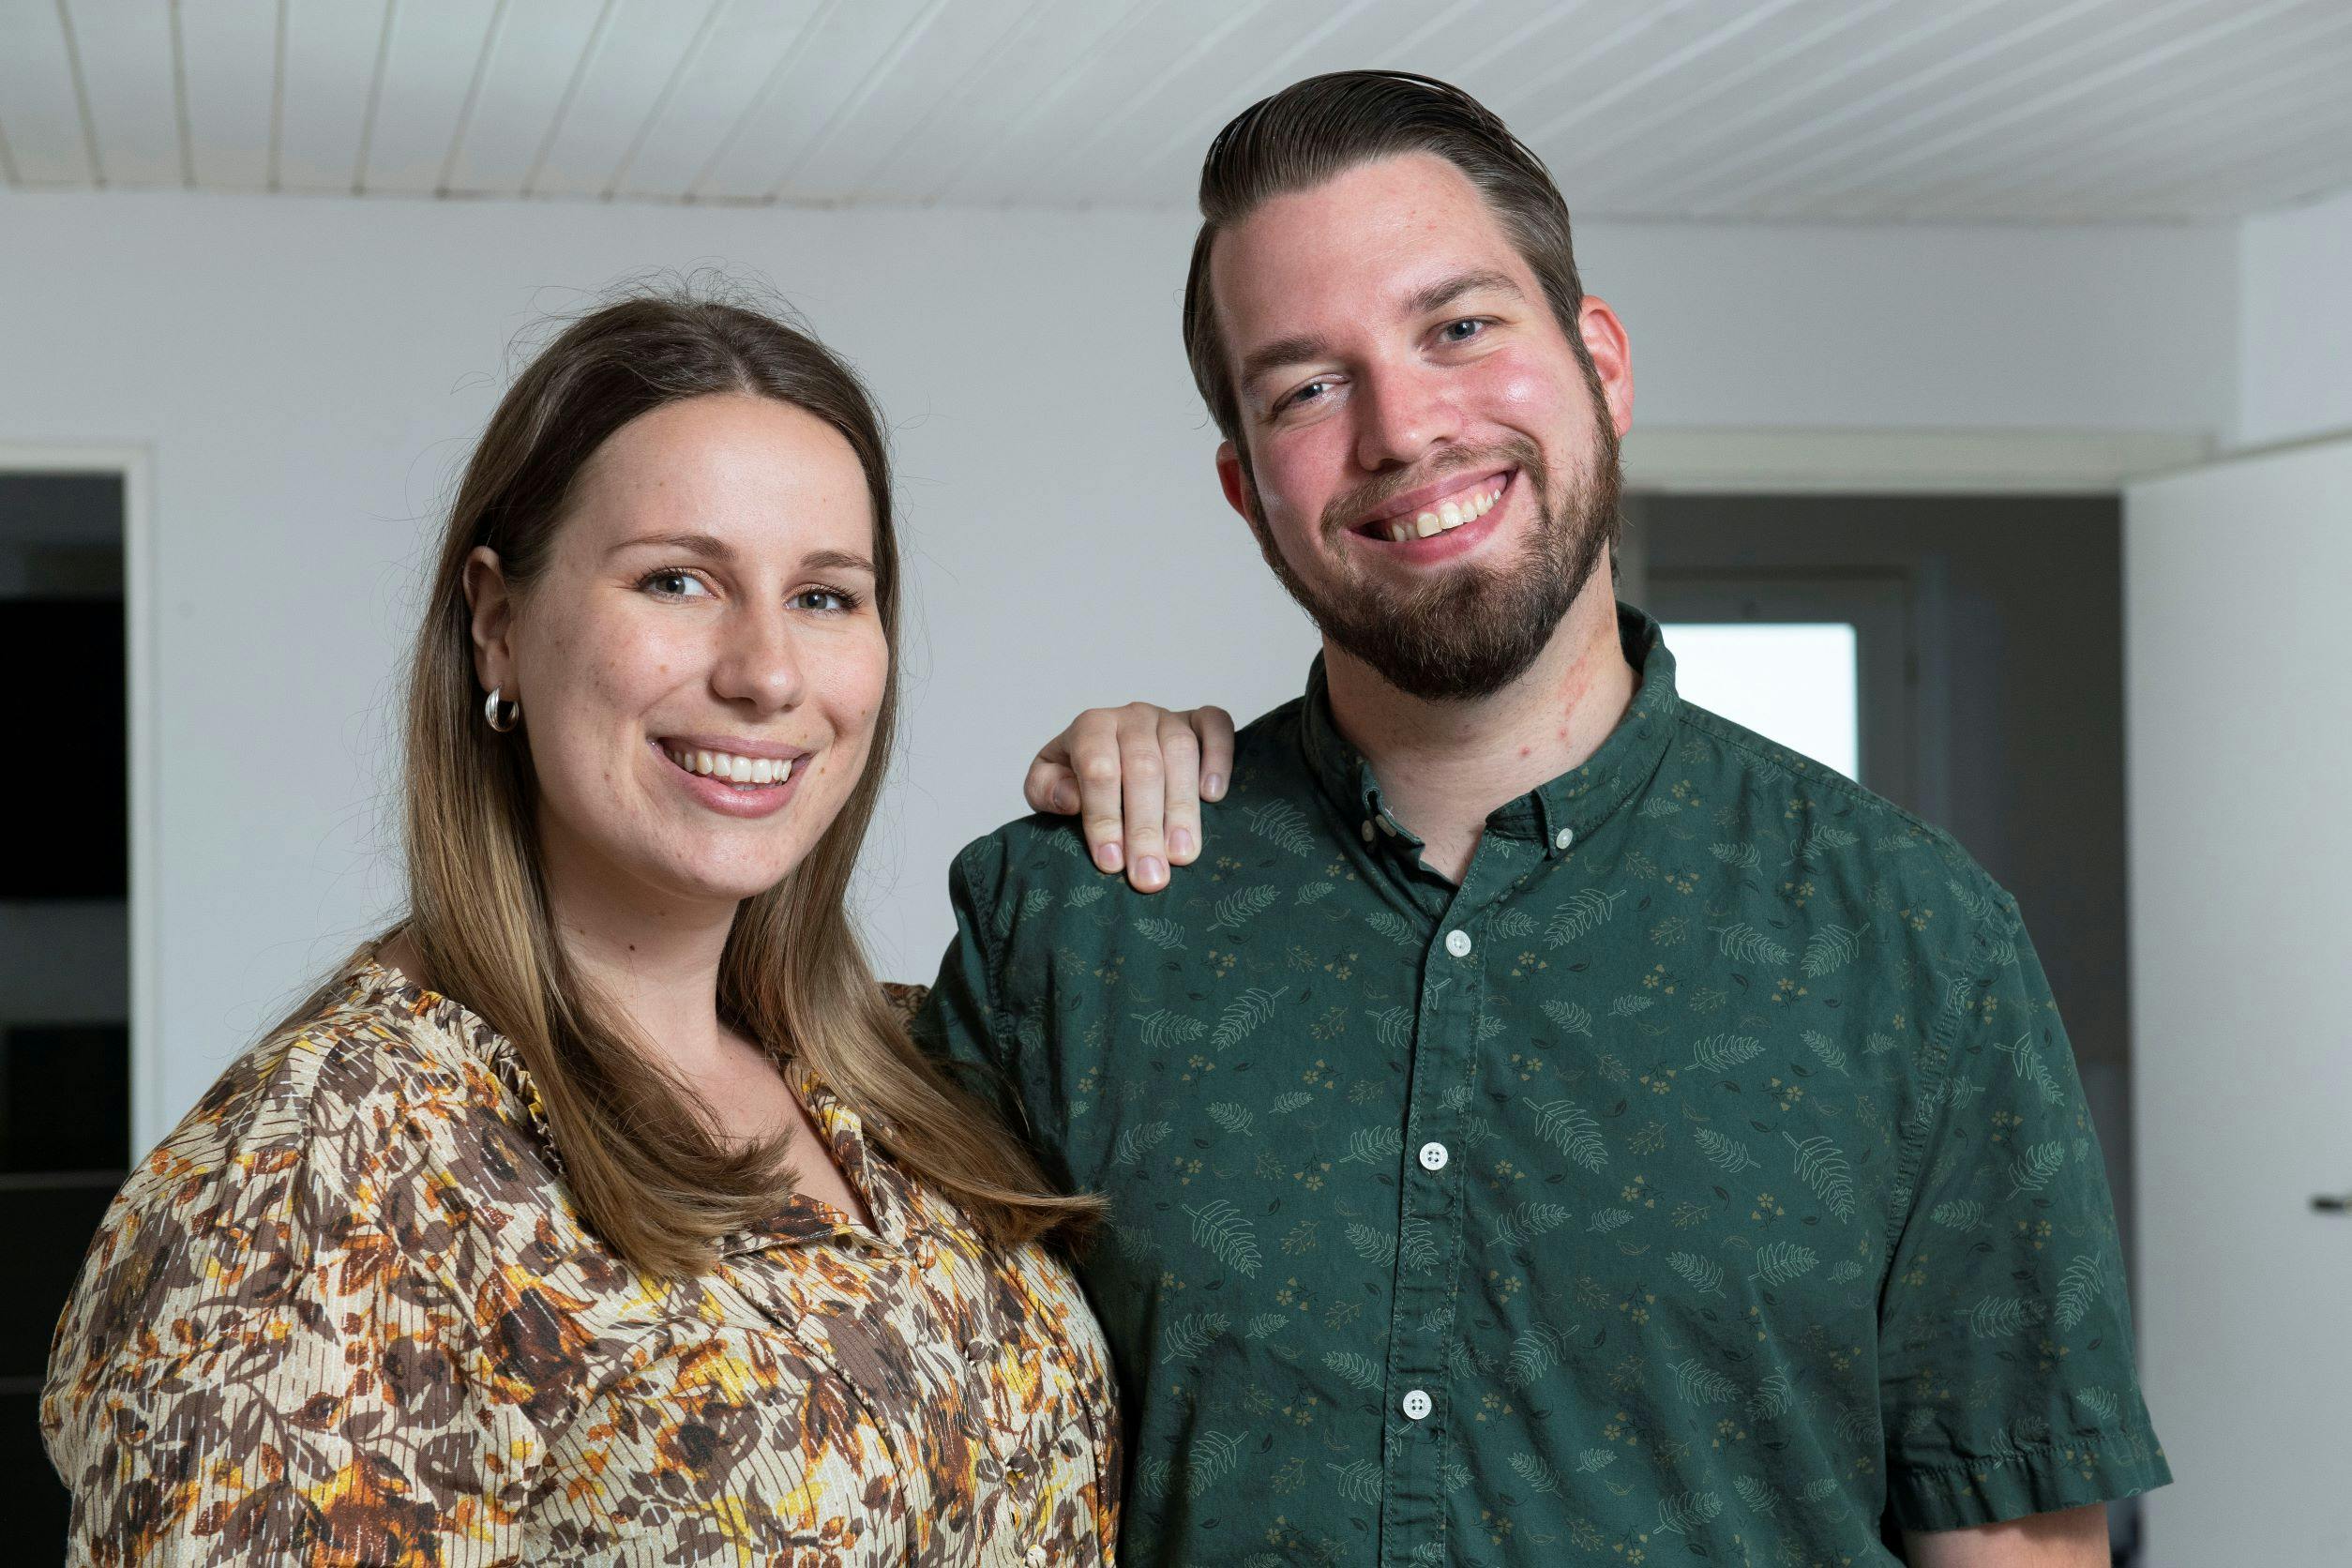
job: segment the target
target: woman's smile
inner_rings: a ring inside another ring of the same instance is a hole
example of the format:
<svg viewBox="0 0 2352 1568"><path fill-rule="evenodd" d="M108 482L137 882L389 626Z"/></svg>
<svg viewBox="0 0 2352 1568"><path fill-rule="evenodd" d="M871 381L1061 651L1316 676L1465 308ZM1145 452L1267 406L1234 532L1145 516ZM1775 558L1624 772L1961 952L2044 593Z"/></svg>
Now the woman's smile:
<svg viewBox="0 0 2352 1568"><path fill-rule="evenodd" d="M739 819L764 818L781 809L791 800L811 753L803 748L703 736L656 736L648 739L649 747L661 759L662 771L681 792L699 806Z"/></svg>

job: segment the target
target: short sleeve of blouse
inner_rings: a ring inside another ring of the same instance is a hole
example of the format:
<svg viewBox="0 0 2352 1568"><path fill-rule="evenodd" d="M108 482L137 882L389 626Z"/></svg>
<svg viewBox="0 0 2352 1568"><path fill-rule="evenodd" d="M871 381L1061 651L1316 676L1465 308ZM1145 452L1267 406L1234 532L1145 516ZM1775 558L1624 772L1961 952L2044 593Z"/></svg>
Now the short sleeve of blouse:
<svg viewBox="0 0 2352 1568"><path fill-rule="evenodd" d="M513 1458L520 1418L481 1378L486 1359L464 1304L414 1265L415 1232L450 1226L425 1163L403 1163L397 1106L328 1039L300 1036L249 1053L132 1177L109 1211L55 1335L42 1405L44 1440L73 1498L68 1560L232 1565L308 1556L348 1561L472 1560L520 1506L524 1478Z"/></svg>

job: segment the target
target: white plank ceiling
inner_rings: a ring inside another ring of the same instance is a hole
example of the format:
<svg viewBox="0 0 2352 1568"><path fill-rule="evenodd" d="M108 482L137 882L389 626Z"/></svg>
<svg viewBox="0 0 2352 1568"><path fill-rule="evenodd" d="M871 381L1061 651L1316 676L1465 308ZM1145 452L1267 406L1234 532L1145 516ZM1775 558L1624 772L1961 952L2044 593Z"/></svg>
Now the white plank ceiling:
<svg viewBox="0 0 2352 1568"><path fill-rule="evenodd" d="M1545 158L1580 217L1706 219L2113 221L2229 217L2291 205L2352 187L2351 0L0 0L0 179L16 188L171 188L487 198L1187 207L1206 141L1233 112L1293 78L1357 65L1410 68L1461 83L1500 113Z"/></svg>

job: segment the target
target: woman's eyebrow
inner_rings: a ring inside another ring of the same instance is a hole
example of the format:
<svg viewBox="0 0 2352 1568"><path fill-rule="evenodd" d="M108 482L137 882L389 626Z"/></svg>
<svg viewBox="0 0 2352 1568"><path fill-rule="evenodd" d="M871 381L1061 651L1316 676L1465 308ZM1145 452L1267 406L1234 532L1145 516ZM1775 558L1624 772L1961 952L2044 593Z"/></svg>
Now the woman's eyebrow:
<svg viewBox="0 0 2352 1568"><path fill-rule="evenodd" d="M873 563L867 557L854 552L833 550L824 550L812 552L803 559L804 567L809 569L831 569L856 570L879 578L879 573Z"/></svg>
<svg viewBox="0 0 2352 1568"><path fill-rule="evenodd" d="M733 548L716 536L705 534L673 534L641 536L626 540L611 547L607 557L635 548L656 548L699 555L721 562L731 562L734 556Z"/></svg>

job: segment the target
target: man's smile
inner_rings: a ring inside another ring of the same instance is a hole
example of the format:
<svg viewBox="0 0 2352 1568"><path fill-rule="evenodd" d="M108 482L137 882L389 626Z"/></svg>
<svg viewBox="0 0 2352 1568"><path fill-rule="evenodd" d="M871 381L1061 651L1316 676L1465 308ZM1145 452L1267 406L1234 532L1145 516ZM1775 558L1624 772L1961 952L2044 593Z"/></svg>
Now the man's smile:
<svg viewBox="0 0 2352 1568"><path fill-rule="evenodd" d="M1485 515L1501 499L1516 471L1507 468L1439 481L1395 498L1352 526L1351 531L1367 538L1399 543L1458 528Z"/></svg>

